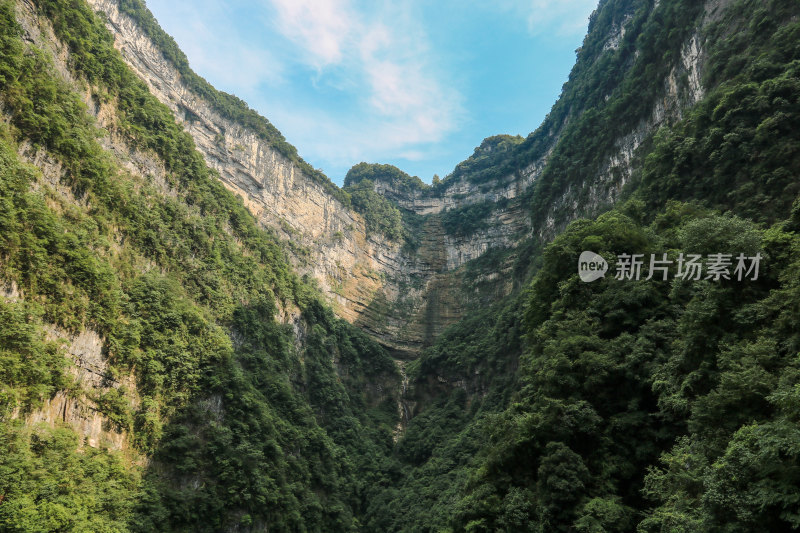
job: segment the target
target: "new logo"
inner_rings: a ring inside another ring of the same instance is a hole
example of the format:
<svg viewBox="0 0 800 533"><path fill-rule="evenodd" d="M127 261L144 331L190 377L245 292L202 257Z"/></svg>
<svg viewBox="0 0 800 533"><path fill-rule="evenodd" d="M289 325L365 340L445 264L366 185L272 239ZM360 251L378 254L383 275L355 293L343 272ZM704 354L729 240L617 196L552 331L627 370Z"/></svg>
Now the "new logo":
<svg viewBox="0 0 800 533"><path fill-rule="evenodd" d="M584 251L579 255L578 268L578 275L583 282L592 282L604 276L608 269L608 264L602 256L590 251Z"/></svg>

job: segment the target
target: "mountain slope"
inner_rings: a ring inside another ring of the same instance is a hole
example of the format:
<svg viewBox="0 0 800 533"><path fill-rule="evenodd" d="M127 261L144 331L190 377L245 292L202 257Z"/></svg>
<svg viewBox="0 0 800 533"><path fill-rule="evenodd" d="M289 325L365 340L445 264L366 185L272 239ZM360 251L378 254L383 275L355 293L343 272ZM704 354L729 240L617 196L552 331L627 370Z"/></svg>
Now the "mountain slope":
<svg viewBox="0 0 800 533"><path fill-rule="evenodd" d="M129 65L163 103L167 104L193 138L208 164L219 172L225 186L243 198L258 220L295 245L290 256L298 270L315 278L339 315L367 330L400 359L411 359L472 307L485 305L519 288L528 270L521 265L525 251L549 240L573 218L607 209L618 197L632 170L631 159L661 125L671 123L704 93L698 75L704 53L696 30L708 14L697 2L657 4L632 1L605 3L592 19L591 28L563 94L544 123L524 141L500 142L501 136L487 141L436 188L423 186L419 180L395 180L396 172L376 173L371 180L375 191L392 201L390 225L374 225L379 201L365 202L363 187L352 200L350 187L338 189L296 157L265 119L259 119L241 102L212 88L190 69L186 59L139 0L91 0L91 6L105 14L116 45ZM486 255L478 276L465 265ZM396 218L403 217L407 231L399 231ZM659 32L663 24L673 29L669 32ZM530 201L538 202L531 217ZM575 182L561 182L569 174Z"/></svg>
<svg viewBox="0 0 800 533"><path fill-rule="evenodd" d="M440 183L429 187L389 165L355 165L341 190L306 165L267 120L202 81L138 0L2 0L0 54L0 226L0 525L9 531L741 531L798 529L798 416L800 167L797 124L800 105L800 11L795 1L601 1L567 84L546 121L527 138L492 136ZM675 279L678 255L726 253L762 257L758 279ZM623 253L664 254L674 262L669 279L615 280L616 256ZM604 278L587 285L574 272L582 250L600 253L612 268Z"/></svg>
<svg viewBox="0 0 800 533"><path fill-rule="evenodd" d="M292 271L279 240L262 229L205 165L189 137L119 58L101 21L81 2L42 2L36 7L4 1L0 7L2 30L2 208L2 374L0 522L4 531L61 530L121 531L255 529L353 529L362 504L366 473L390 450L396 406L390 395L397 370L385 352L364 334L332 315L315 291Z"/></svg>
<svg viewBox="0 0 800 533"><path fill-rule="evenodd" d="M673 125L658 132L631 161L625 201L598 219L574 221L540 256L529 256L538 272L521 296L474 315L446 332L408 371L420 414L413 418L397 448L405 473L384 495L374 516L381 530L453 529L475 531L782 531L796 528L797 412L796 404L797 322L800 311L797 288L798 137L791 125L798 119L798 9L793 2L709 4L704 15L703 97ZM611 280L617 253L667 254L675 262L680 253L761 253L763 269L757 282L675 281L675 263L668 282ZM576 275L576 263L583 249L602 253L612 266L605 279L586 285ZM537 194L551 195L553 174L545 171L533 196L534 218L538 208ZM580 180L582 174L556 162L560 181ZM596 187L590 179L582 187Z"/></svg>

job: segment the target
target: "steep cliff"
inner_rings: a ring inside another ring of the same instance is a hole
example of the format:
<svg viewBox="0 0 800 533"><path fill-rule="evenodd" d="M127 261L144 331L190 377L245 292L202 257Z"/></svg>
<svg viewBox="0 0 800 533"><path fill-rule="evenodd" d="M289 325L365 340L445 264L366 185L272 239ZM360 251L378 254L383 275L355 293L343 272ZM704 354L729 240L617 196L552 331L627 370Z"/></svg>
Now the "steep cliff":
<svg viewBox="0 0 800 533"><path fill-rule="evenodd" d="M437 223L422 224L419 248L411 249L376 232L368 232L363 219L348 203L345 195L323 177L309 175L307 169L284 155L267 138L226 116L188 84L176 66L137 21L114 0L92 0L91 5L105 14L117 47L133 70L146 82L151 92L170 108L191 135L210 167L214 168L227 188L241 197L254 216L289 242L296 269L314 277L333 303L338 315L361 325L387 346L399 350L406 357L415 353L445 327L463 314L460 308L469 303L454 289L444 298L440 289L444 281L439 278L485 252L491 245L502 246L510 244L524 218L501 215L491 231L481 235L453 237L441 232ZM448 185L441 196L419 199L429 207L422 208L414 204L413 196L407 201L395 197L400 207L419 214L437 213L465 204L460 198L475 197L476 189L464 183ZM486 201L513 198L525 184L508 182L503 190L479 196ZM510 230L503 228L508 221L515 227ZM157 26L149 32L159 35Z"/></svg>
<svg viewBox="0 0 800 533"><path fill-rule="evenodd" d="M312 275L334 304L339 314L353 323L373 301L393 292L391 285L384 290L382 278L396 279L409 259L403 256L400 243L387 240L380 235L367 235L362 218L344 203L342 195L332 194L336 187L320 178L315 179L255 131L226 117L213 105L188 86L175 66L165 58L163 52L129 15L120 10L120 3L112 0L98 0L90 3L94 8L105 13L117 47L133 70L146 82L151 92L170 108L191 135L210 167L218 171L220 178L227 188L241 197L254 216L291 243L294 263L300 272ZM387 338L391 336L376 323L375 330Z"/></svg>
<svg viewBox="0 0 800 533"><path fill-rule="evenodd" d="M139 3L110 0L91 0L91 5L106 15L116 46L152 92L173 111L228 189L241 196L255 217L290 242L296 268L314 277L333 303L339 315L358 324L405 359L416 354L469 308L508 294L522 279L523 266L511 266L519 257L501 252L516 249L529 241L546 242L572 219L595 214L614 204L632 173L637 152L658 128L680 118L683 110L701 98L702 27L720 7L710 1L699 19L665 42L653 45L677 52L645 81L653 90L638 98L639 114L618 118L612 132L603 133L606 145L592 152L592 161L582 169L580 180L570 184L532 214L529 209L534 185L547 168L547 186L559 172L559 147L575 142L579 126L596 128L600 118L584 116L586 110L619 105L620 92L650 56L630 61L631 47L658 12L658 5L625 2L596 16L571 78L587 79L616 63L619 73L596 102L577 101L575 83L568 82L560 100L544 124L525 140L486 142L437 187L401 186L391 180L374 180L375 190L406 211L420 216L418 247L408 247L368 228L340 189L282 153L280 147L248 126L229 118L191 83L164 43L169 41L154 21L143 23L150 16ZM464 265L491 252L506 257L499 265L485 260L479 275L484 290L476 292L470 285ZM471 218L470 227L459 227L459 216ZM558 161L548 169L548 163L555 150ZM694 9L685 16L690 20L703 9Z"/></svg>
<svg viewBox="0 0 800 533"><path fill-rule="evenodd" d="M538 131L501 151L502 158L480 148L450 179L471 176L478 185L518 172L533 160L542 164L527 198L535 238L528 249L517 248L522 265L534 267L532 281L513 297L469 312L406 369L414 415L396 449L406 473L382 494L372 527L385 530L525 531L663 531L788 530L797 527L790 499L797 476L776 479L772 473L797 468L797 459L784 451L800 443L795 427L798 413L788 391L796 387L798 297L796 275L800 198L797 116L800 15L796 1L601 2L560 100ZM707 254L745 249L773 264L772 273L747 286L733 278L725 282L676 280L675 264L691 249ZM668 254L673 263L669 280L628 281L611 276L584 284L576 273L576 260L583 249L603 253L613 273L618 253ZM493 271L480 260L470 262L484 272ZM535 246L556 236L544 250ZM469 216L453 218L472 226Z"/></svg>

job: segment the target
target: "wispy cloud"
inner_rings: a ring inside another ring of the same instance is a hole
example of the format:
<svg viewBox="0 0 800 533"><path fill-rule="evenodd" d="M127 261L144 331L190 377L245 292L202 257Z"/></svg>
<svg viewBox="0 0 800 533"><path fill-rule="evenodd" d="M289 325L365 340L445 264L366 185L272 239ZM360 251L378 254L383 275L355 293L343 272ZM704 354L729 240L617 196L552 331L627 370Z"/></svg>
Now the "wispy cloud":
<svg viewBox="0 0 800 533"><path fill-rule="evenodd" d="M436 143L420 141L423 137L417 124L412 120L387 120L380 115L350 116L324 112L314 109L295 109L277 108L271 115L271 120L277 124L287 124L292 132L286 134L299 146L307 148L300 154L306 159L321 167L333 180L340 181L351 166L359 161L382 162L400 159L408 161L419 161L442 156L441 147Z"/></svg>
<svg viewBox="0 0 800 533"><path fill-rule="evenodd" d="M361 121L364 127L378 127L369 137L370 144L383 143L386 149L398 150L417 143L436 142L456 127L464 112L461 106L461 96L431 63L431 53L420 23L409 9L386 4L356 5L349 0L268 0L275 11L274 28L301 49L300 58L317 71L318 80L331 77L331 84L341 83L342 78L347 79L346 86L361 103Z"/></svg>
<svg viewBox="0 0 800 533"><path fill-rule="evenodd" d="M148 0L148 5L188 55L194 69L222 90L238 94L275 124L306 160L327 170L336 181L351 165L360 161L429 161L435 172L447 172L455 159L450 152L467 155L482 137L507 129L501 121L485 128L487 108L496 113L502 102L485 103L494 97L487 87L494 83L512 95L509 85L526 78L486 65L493 59L471 45L505 27L536 38L530 42L520 41L521 50L509 47L508 54L518 53L528 71L535 53L535 39L579 42L596 0L498 0L491 4L477 0L443 0L435 5L427 0L255 0ZM505 115L530 113L518 97L511 111L499 111ZM533 103L536 87L525 87L525 80L515 90L529 92ZM474 39L458 26L463 23L478 31ZM449 10L458 10L459 17L440 17ZM424 165L410 165L424 171Z"/></svg>
<svg viewBox="0 0 800 533"><path fill-rule="evenodd" d="M599 0L496 0L494 8L513 13L526 22L530 32L535 35L547 34L561 36L584 35L588 24L588 17L597 6Z"/></svg>
<svg viewBox="0 0 800 533"><path fill-rule="evenodd" d="M302 47L307 54L307 59L318 68L331 64L339 63L343 57L343 52L352 36L357 23L356 14L346 0L269 0L277 15L275 28Z"/></svg>

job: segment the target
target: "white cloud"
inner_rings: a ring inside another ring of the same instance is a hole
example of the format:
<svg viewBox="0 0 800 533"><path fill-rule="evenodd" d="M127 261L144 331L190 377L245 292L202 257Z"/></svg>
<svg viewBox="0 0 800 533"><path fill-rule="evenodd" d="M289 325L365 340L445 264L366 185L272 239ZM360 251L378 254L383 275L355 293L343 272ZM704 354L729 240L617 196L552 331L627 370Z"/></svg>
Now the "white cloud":
<svg viewBox="0 0 800 533"><path fill-rule="evenodd" d="M373 135L348 137L351 142L366 142L371 145L382 144L386 149L397 150L412 144L438 141L456 127L463 113L460 94L441 78L441 73L431 63L427 40L409 8L379 4L356 6L351 0L269 0L275 12L274 28L299 48L301 61L317 71L317 83L327 82L331 86L343 87L361 102L360 128L375 127ZM339 141L342 134L353 135L344 128L338 133Z"/></svg>
<svg viewBox="0 0 800 533"><path fill-rule="evenodd" d="M383 116L341 116L315 109L294 110L277 107L271 118L274 123L284 125L284 134L296 145L304 148L300 154L307 160L321 166L331 179L339 181L353 164L363 161L374 162L402 159L418 161L428 158L438 149L435 144L416 140L422 138L419 129L413 121L386 120Z"/></svg>
<svg viewBox="0 0 800 533"><path fill-rule="evenodd" d="M278 30L304 48L313 64L320 68L330 64L338 63L342 60L345 43L351 36L357 22L355 19L356 15L348 4L347 0L270 0L277 16L276 25Z"/></svg>
<svg viewBox="0 0 800 533"><path fill-rule="evenodd" d="M417 161L437 148L431 146L456 129L465 115L462 97L436 63L413 3L400 4L362 0L261 0L255 3L244 0L214 1L148 0L148 5L164 28L175 37L196 71L210 79L219 89L240 94L277 126L306 159L329 169L334 180L355 162L403 158ZM278 94L290 94L300 75L323 92L338 94L344 105L332 108L329 100L309 101L307 96L290 102Z"/></svg>

